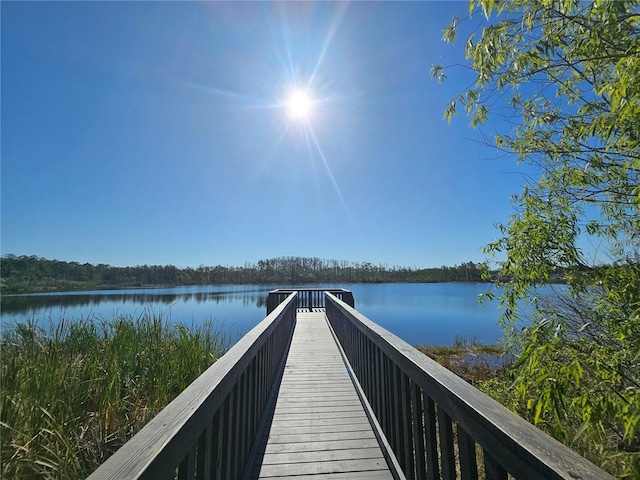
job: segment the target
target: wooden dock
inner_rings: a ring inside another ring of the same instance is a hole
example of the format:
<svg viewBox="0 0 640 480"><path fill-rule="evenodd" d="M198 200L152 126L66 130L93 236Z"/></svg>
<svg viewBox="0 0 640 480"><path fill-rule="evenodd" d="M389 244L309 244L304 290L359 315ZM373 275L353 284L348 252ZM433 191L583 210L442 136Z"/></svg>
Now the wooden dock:
<svg viewBox="0 0 640 480"><path fill-rule="evenodd" d="M515 414L357 311L352 293L344 289L274 289L267 300L267 316L160 412L146 426L91 474L88 480L155 480L310 479L477 480L481 479L554 480L564 479L615 480L608 474Z"/></svg>
<svg viewBox="0 0 640 480"><path fill-rule="evenodd" d="M259 451L254 460L254 470L251 478L280 478L367 479L389 479L393 478L373 430L330 329L324 308L311 312L306 309L297 313L297 321L278 394L277 399L270 412L271 423L265 429Z"/></svg>

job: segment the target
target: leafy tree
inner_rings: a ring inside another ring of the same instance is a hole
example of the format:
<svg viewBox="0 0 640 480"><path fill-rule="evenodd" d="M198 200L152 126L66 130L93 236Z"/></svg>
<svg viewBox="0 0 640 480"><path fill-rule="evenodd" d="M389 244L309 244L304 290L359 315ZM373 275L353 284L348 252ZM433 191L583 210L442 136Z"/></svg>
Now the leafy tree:
<svg viewBox="0 0 640 480"><path fill-rule="evenodd" d="M484 28L465 38L466 55L476 83L451 101L444 114L449 121L461 107L470 117L473 128L485 124L490 117L505 127L489 142L521 163L533 166L538 176L527 181L522 192L514 198L515 212L506 224L497 225L501 236L485 249L501 261L500 287L505 313L502 319L510 346L520 355L515 373L517 401L522 414L616 474L640 477L640 286L640 17L639 0L511 0L471 0L468 20L454 19L444 32L444 39L453 43L463 24L484 15ZM550 301L533 301L534 314L526 324L518 307L523 300L535 298L535 287L551 282L558 270L566 273L569 292ZM579 248L585 234L601 244L597 258L591 257ZM443 81L446 68L433 66L432 75ZM607 265L598 265L603 254L608 257Z"/></svg>

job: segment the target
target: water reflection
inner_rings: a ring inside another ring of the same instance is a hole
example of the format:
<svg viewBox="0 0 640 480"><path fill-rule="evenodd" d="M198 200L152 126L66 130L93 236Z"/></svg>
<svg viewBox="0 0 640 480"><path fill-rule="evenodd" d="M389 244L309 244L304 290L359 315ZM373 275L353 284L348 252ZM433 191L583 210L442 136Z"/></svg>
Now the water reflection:
<svg viewBox="0 0 640 480"><path fill-rule="evenodd" d="M268 291L247 290L243 291L233 290L235 291L222 291L183 293L139 293L135 292L99 294L94 293L30 295L2 296L0 303L2 314L21 315L29 316L29 314L43 310L75 308L79 307L88 308L96 307L105 303L116 304L169 306L178 303L216 304L225 303L238 303L244 306L255 306L259 308L265 308L268 295Z"/></svg>
<svg viewBox="0 0 640 480"><path fill-rule="evenodd" d="M291 288L291 285L239 285L235 286L201 286L82 292L51 293L32 295L2 296L0 325L4 326L30 319L44 326L57 324L61 319L94 318L110 319L122 315L137 317L148 314L159 315L173 322L198 325L206 319L213 319L224 325L230 336L237 338L246 333L265 317L268 292L276 288ZM487 290L487 284L332 284L322 286L326 288L344 288L353 291L356 309L372 320L411 344L451 344L457 335L487 343L495 343L503 336L497 321L499 314L495 304L482 306L477 302L478 294Z"/></svg>

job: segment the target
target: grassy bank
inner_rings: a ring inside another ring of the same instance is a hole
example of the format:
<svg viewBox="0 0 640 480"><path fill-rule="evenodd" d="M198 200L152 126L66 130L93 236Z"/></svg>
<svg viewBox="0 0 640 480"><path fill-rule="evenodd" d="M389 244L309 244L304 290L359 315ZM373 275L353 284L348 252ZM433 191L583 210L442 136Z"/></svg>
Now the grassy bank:
<svg viewBox="0 0 640 480"><path fill-rule="evenodd" d="M484 382L497 378L506 378L507 371L512 362L511 358L506 355L504 350L501 346L483 344L475 340L457 336L452 345L419 346L417 349L473 385L480 388Z"/></svg>
<svg viewBox="0 0 640 480"><path fill-rule="evenodd" d="M210 365L223 354L229 343L223 332L210 320L195 328L172 323L158 316L149 315L137 318L120 317L109 320L82 319L75 321L64 321L46 331L29 322L13 326L2 333L0 349L0 386L2 393L0 408L0 433L1 477L26 479L57 478L84 478L118 448Z"/></svg>

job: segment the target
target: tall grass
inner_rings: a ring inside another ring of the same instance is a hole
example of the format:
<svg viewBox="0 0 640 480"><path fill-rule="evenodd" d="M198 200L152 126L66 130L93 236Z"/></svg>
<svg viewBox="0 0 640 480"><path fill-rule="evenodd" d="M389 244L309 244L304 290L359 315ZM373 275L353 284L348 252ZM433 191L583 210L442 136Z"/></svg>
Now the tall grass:
<svg viewBox="0 0 640 480"><path fill-rule="evenodd" d="M211 320L192 328L167 321L160 316L146 314L139 317L117 317L112 320L81 319L74 321L63 321L47 330L39 327L33 321L17 324L2 333L0 348L0 454L2 478L41 479L55 478L60 479L84 478L133 435L150 419L223 354L229 344L228 338Z"/></svg>
<svg viewBox="0 0 640 480"><path fill-rule="evenodd" d="M477 387L485 381L498 377L504 377L514 359L500 346L483 344L474 337L467 337L456 335L453 345L417 346L420 351L456 374L468 382Z"/></svg>

